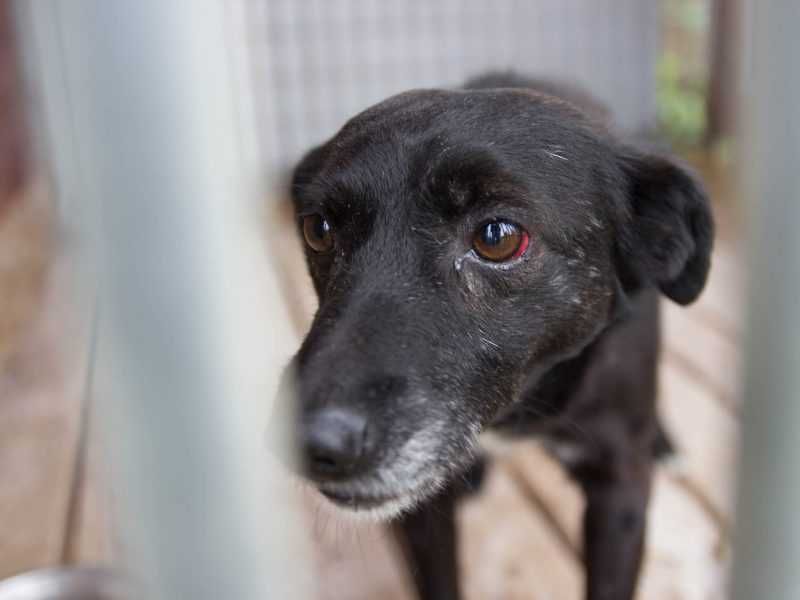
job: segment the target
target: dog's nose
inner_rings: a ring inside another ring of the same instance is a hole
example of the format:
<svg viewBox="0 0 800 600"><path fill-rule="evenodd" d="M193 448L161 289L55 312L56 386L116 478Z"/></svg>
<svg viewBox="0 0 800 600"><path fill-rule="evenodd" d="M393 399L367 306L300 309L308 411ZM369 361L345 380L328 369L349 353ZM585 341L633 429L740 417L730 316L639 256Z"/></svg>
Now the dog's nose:
<svg viewBox="0 0 800 600"><path fill-rule="evenodd" d="M365 416L351 409L327 407L313 413L304 420L302 430L303 453L309 476L316 480L331 480L342 479L354 476L364 464L369 450L368 423Z"/></svg>

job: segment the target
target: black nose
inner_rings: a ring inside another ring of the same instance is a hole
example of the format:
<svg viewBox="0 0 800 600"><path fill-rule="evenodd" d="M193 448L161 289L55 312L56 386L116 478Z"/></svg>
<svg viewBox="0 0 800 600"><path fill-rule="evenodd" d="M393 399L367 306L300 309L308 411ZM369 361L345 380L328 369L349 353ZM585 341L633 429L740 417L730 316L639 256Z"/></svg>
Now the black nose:
<svg viewBox="0 0 800 600"><path fill-rule="evenodd" d="M355 476L365 464L369 448L367 417L350 409L327 407L316 411L303 420L302 431L303 454L308 475L314 480L333 480Z"/></svg>

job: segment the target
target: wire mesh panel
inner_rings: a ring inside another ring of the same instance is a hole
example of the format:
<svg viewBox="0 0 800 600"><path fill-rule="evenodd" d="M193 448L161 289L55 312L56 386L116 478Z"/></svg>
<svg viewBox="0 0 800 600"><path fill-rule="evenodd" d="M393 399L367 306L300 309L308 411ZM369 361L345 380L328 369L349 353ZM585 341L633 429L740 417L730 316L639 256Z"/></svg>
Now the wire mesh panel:
<svg viewBox="0 0 800 600"><path fill-rule="evenodd" d="M303 0L254 0L248 4L248 41L253 53L262 140L267 160L273 169L283 169L307 148L333 134L348 117L391 94L417 87L456 87L467 78L490 69L514 69L528 75L545 76L580 83L613 108L619 127L630 131L650 127L655 119L655 66L658 47L658 0Z"/></svg>

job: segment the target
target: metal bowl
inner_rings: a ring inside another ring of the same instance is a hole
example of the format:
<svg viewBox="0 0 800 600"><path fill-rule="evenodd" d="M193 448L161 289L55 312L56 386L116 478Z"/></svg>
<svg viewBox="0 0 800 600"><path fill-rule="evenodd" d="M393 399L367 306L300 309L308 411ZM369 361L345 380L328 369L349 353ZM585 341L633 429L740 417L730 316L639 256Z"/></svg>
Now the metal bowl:
<svg viewBox="0 0 800 600"><path fill-rule="evenodd" d="M72 568L48 568L25 573L0 581L0 600L132 600L136 598L131 581L117 570L103 567L76 567Z"/></svg>

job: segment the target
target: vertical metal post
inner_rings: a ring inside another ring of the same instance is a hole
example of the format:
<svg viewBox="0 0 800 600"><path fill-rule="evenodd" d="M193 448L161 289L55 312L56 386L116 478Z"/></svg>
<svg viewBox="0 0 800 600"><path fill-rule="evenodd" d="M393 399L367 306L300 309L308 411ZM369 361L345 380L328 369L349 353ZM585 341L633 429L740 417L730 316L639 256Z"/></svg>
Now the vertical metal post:
<svg viewBox="0 0 800 600"><path fill-rule="evenodd" d="M800 318L797 307L800 296L800 123L800 72L797 64L800 48L797 26L800 21L800 5L796 2L751 2L746 43L752 43L744 79L746 86L746 136L741 142L750 172L750 184L745 197L755 208L750 216L752 249L750 285L743 438L738 504L733 596L739 600L793 600L800 596L800 450L797 443L800 424Z"/></svg>
<svg viewBox="0 0 800 600"><path fill-rule="evenodd" d="M89 209L82 227L97 253L103 306L100 378L97 397L120 516L127 565L145 585L148 597L166 600L305 598L300 574L308 573L293 535L292 509L267 478L269 460L263 439L275 376L294 344L289 321L276 293L277 280L265 258L257 210L260 175L246 156L245 140L254 122L241 95L250 93L234 65L229 13L235 3L218 0L109 2L105 0L76 0L67 2L23 2L23 28L39 27L38 57L50 105L58 105L48 126L55 131L53 154L76 197Z"/></svg>

